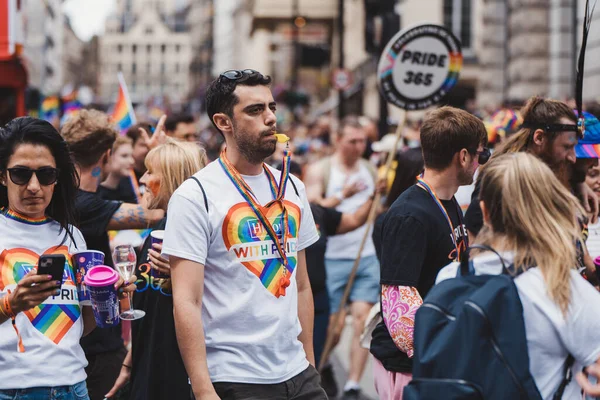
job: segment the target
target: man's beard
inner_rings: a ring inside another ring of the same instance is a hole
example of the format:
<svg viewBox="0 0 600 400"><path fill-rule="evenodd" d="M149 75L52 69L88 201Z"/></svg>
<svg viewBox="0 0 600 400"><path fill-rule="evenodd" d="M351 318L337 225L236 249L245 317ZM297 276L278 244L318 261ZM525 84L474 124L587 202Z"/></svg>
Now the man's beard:
<svg viewBox="0 0 600 400"><path fill-rule="evenodd" d="M548 165L555 175L559 180L565 187L570 188L570 183L573 173L573 169L569 162L565 160L560 161L556 161L553 156L551 143L548 143L548 145L540 155L540 157L544 163Z"/></svg>
<svg viewBox="0 0 600 400"><path fill-rule="evenodd" d="M257 139L243 131L237 132L234 125L234 131L233 136L237 147L242 156L249 162L252 164L259 164L274 153L276 149L276 141L272 141L266 142L262 140L265 136L273 134L276 130L268 130L261 132L259 138Z"/></svg>
<svg viewBox="0 0 600 400"><path fill-rule="evenodd" d="M472 174L470 171L466 170L460 170L459 174L458 175L458 181L460 186L469 185L473 183L474 171Z"/></svg>

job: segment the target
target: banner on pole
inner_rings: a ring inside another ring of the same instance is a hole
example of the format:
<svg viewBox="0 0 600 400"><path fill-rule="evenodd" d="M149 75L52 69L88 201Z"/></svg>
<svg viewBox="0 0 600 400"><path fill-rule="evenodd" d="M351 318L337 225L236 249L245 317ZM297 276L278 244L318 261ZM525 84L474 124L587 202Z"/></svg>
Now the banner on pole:
<svg viewBox="0 0 600 400"><path fill-rule="evenodd" d="M463 60L460 41L448 30L444 27L431 24L425 24L409 28L397 33L386 46L381 56L378 66L377 73L379 89L387 101L405 110L418 110L427 108L440 102L457 83Z"/></svg>

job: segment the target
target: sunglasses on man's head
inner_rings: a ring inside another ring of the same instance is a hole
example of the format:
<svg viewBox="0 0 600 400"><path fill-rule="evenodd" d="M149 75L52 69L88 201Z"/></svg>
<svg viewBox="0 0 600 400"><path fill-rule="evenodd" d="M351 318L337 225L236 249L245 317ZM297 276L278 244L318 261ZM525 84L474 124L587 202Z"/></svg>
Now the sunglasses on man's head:
<svg viewBox="0 0 600 400"><path fill-rule="evenodd" d="M43 167L36 170L26 167L16 167L7 169L10 180L17 185L27 185L31 179L34 172L40 185L47 186L56 183L58 179L59 171L57 168L49 167Z"/></svg>
<svg viewBox="0 0 600 400"><path fill-rule="evenodd" d="M242 70L229 70L224 72L220 74L220 78L225 78L231 81L243 81L247 79L252 76L259 75L261 74L257 71L252 69L246 69Z"/></svg>
<svg viewBox="0 0 600 400"><path fill-rule="evenodd" d="M584 122L576 124L544 124L526 121L520 126L523 128L527 128L533 131L539 129L540 129L546 132L576 132L580 138L583 138L585 131Z"/></svg>

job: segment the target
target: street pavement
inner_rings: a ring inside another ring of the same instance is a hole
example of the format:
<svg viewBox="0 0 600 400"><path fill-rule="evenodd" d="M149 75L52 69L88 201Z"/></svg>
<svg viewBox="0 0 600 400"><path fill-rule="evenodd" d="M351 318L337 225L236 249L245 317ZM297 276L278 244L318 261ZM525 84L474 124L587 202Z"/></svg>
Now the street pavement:
<svg viewBox="0 0 600 400"><path fill-rule="evenodd" d="M341 336L340 342L334 351L331 357L331 361L338 386L340 395L341 396L345 382L347 378L349 366L349 352L352 333L351 316L347 316L346 322L344 330ZM376 400L378 397L374 387L372 364L372 356L369 355L368 361L360 383L362 394L362 400Z"/></svg>

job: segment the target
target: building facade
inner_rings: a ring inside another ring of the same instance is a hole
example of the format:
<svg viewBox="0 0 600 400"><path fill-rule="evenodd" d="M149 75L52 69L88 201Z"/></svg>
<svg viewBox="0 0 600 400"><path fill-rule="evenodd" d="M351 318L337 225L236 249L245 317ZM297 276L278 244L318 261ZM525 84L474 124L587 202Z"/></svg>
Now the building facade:
<svg viewBox="0 0 600 400"><path fill-rule="evenodd" d="M189 22L192 52L192 60L190 66L190 97L196 99L200 99L212 77L213 54L214 4L214 0L193 0L190 6L189 17Z"/></svg>
<svg viewBox="0 0 600 400"><path fill-rule="evenodd" d="M100 39L99 47L101 66L99 87L101 102L110 103L116 99L118 88L118 72L122 73L127 83L132 103L140 103L152 96L167 96L173 104L180 104L187 99L190 83L190 66L192 59L192 46L188 18L190 7L186 2L175 0L154 1L128 0L120 0L117 4L117 12L107 20L105 33Z"/></svg>
<svg viewBox="0 0 600 400"><path fill-rule="evenodd" d="M86 47L86 43L81 40L75 33L72 28L69 20L66 16L64 20L63 45L63 49L64 49L61 68L63 72L63 78L62 87L69 85L76 88L83 84L85 75L85 68L87 67L87 63L84 64L84 51Z"/></svg>
<svg viewBox="0 0 600 400"><path fill-rule="evenodd" d="M521 103L532 95L540 95L562 100L573 98L575 90L576 66L581 43L585 0L529 0L524 2L515 0L484 0L484 45L482 51L483 69L478 93L480 104ZM588 40L585 68L585 80L583 96L585 102L597 102L600 96L600 14L597 11L594 16Z"/></svg>
<svg viewBox="0 0 600 400"><path fill-rule="evenodd" d="M227 68L254 68L273 76L275 85L295 85L310 96L312 117L338 110L339 96L332 83L332 73L340 64L340 0L256 0L251 2L240 2L235 8L230 1L216 7L216 25L220 6L227 19L221 30L215 30L215 73ZM428 0L425 8L422 0L343 1L343 67L352 73L352 84L343 92L345 113L363 114L377 119L398 116L400 111L391 106L387 108L377 89L376 66L385 42L401 28L425 22L447 25L463 42L465 59L460 84L451 103L462 106L475 97L481 71L478 55L483 43L481 39L483 0ZM219 34L227 32L227 41ZM295 23L301 16L300 25Z"/></svg>
<svg viewBox="0 0 600 400"><path fill-rule="evenodd" d="M55 94L61 91L64 80L64 74L62 61L64 53L64 34L65 28L64 15L62 11L62 0L48 0L44 1L34 0L25 0L23 3L24 51L23 55L28 73L29 85L45 94Z"/></svg>

